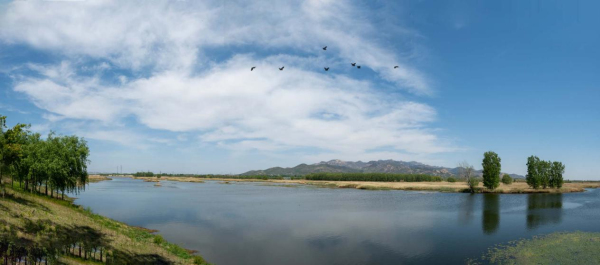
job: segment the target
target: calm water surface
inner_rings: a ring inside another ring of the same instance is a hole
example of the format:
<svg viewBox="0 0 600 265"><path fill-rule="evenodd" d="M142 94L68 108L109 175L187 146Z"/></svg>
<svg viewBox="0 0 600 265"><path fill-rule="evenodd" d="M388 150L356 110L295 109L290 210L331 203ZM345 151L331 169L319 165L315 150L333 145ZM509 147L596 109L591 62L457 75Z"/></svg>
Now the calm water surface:
<svg viewBox="0 0 600 265"><path fill-rule="evenodd" d="M217 265L234 264L461 264L468 258L477 258L491 246L512 240L559 231L600 231L600 190L595 189L582 193L565 194L497 195L441 193L406 191L375 191L317 188L309 186L281 187L270 186L265 183L243 183L221 184L215 180L202 183L186 183L162 181L162 187L153 187L154 183L124 178L91 184L86 191L78 195L77 203L90 208L95 212L132 225L155 229L168 240L197 251L209 261Z"/></svg>

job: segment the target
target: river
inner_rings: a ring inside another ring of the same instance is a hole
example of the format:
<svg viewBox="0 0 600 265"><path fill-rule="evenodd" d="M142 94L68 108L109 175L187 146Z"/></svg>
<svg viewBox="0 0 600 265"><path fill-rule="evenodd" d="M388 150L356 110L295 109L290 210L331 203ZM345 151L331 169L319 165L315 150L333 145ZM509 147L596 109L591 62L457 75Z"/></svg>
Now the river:
<svg viewBox="0 0 600 265"><path fill-rule="evenodd" d="M76 204L91 208L94 212L129 224L158 230L163 237L186 248L196 250L208 261L217 265L236 264L256 265L306 264L464 264L467 258L478 258L495 244L560 231L600 231L600 190L592 189L582 193L556 194L467 194L409 191L371 191L352 189L335 189L306 186L278 187L269 183L246 182L223 184L219 181L207 181L203 183L191 183L162 181L162 187L155 187L154 183L126 178L116 178L111 181L93 183L77 197Z"/></svg>

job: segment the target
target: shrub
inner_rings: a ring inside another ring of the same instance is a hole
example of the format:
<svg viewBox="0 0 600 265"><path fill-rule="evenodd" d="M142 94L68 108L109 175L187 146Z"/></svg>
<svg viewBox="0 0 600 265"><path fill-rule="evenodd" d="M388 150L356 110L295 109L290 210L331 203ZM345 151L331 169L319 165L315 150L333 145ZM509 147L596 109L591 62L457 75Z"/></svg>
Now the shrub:
<svg viewBox="0 0 600 265"><path fill-rule="evenodd" d="M198 265L203 265L208 264L202 257L198 256L194 256L193 259L193 264Z"/></svg>
<svg viewBox="0 0 600 265"><path fill-rule="evenodd" d="M447 182L451 182L452 183L456 182L456 178L452 177L448 177L447 180Z"/></svg>
<svg viewBox="0 0 600 265"><path fill-rule="evenodd" d="M164 238L160 235L156 235L153 240L154 243L158 245L160 245L164 243L165 242Z"/></svg>
<svg viewBox="0 0 600 265"><path fill-rule="evenodd" d="M502 181L502 183L509 185L513 183L513 180L508 174L504 174L501 181Z"/></svg>
<svg viewBox="0 0 600 265"><path fill-rule="evenodd" d="M479 183L480 182L478 178L472 177L468 180L468 184L471 191L474 192L477 187L478 187Z"/></svg>

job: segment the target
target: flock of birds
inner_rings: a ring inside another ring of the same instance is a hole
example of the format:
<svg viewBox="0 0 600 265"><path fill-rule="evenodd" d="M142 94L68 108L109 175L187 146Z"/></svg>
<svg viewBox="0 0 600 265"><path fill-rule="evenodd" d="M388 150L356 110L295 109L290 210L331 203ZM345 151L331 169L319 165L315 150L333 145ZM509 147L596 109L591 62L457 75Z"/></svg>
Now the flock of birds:
<svg viewBox="0 0 600 265"><path fill-rule="evenodd" d="M351 63L352 66L358 68L356 69L360 69L361 67L360 65L356 65L356 63ZM283 71L285 67L286 66L283 66L278 69L281 71ZM328 67L324 67L325 72L326 71L329 71L330 68ZM325 46L322 48L325 52L327 50L327 46ZM251 71L253 71L256 67L257 66L253 66L252 68L251 66ZM399 68L399 66L395 66L393 67L394 69Z"/></svg>

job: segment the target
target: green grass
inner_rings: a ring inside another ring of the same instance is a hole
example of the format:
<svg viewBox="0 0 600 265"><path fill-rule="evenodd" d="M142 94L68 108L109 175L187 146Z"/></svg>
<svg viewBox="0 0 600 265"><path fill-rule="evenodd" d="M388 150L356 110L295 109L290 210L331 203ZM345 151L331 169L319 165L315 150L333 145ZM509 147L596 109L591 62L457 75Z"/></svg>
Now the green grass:
<svg viewBox="0 0 600 265"><path fill-rule="evenodd" d="M14 189L8 188L10 196L4 199L0 198L0 246L5 239L14 242L32 242L30 243L20 243L26 248L31 244L35 246L46 246L56 238L68 235L82 234L82 228L88 229L88 235L96 234L104 243L91 242L86 242L88 237L84 234L83 244L97 244L105 249L104 254L119 257L127 263L146 263L156 261L164 261L170 264L207 264L201 262L202 258L179 246L168 242L159 235L152 234L148 229L129 226L125 224L94 213L90 210L74 204L69 200L62 200L48 197L44 195L22 191L18 186ZM84 263L83 259L74 255L70 255L61 250L58 254L60 261L69 264L77 264ZM100 263L88 260L84 264L98 264ZM77 245L79 241L74 241L68 245ZM12 231L18 231L15 235Z"/></svg>
<svg viewBox="0 0 600 265"><path fill-rule="evenodd" d="M535 237L531 239L514 241L504 245L499 245L490 249L488 253L482 257L482 262L494 264L600 264L600 233L574 232L558 232L547 235Z"/></svg>

